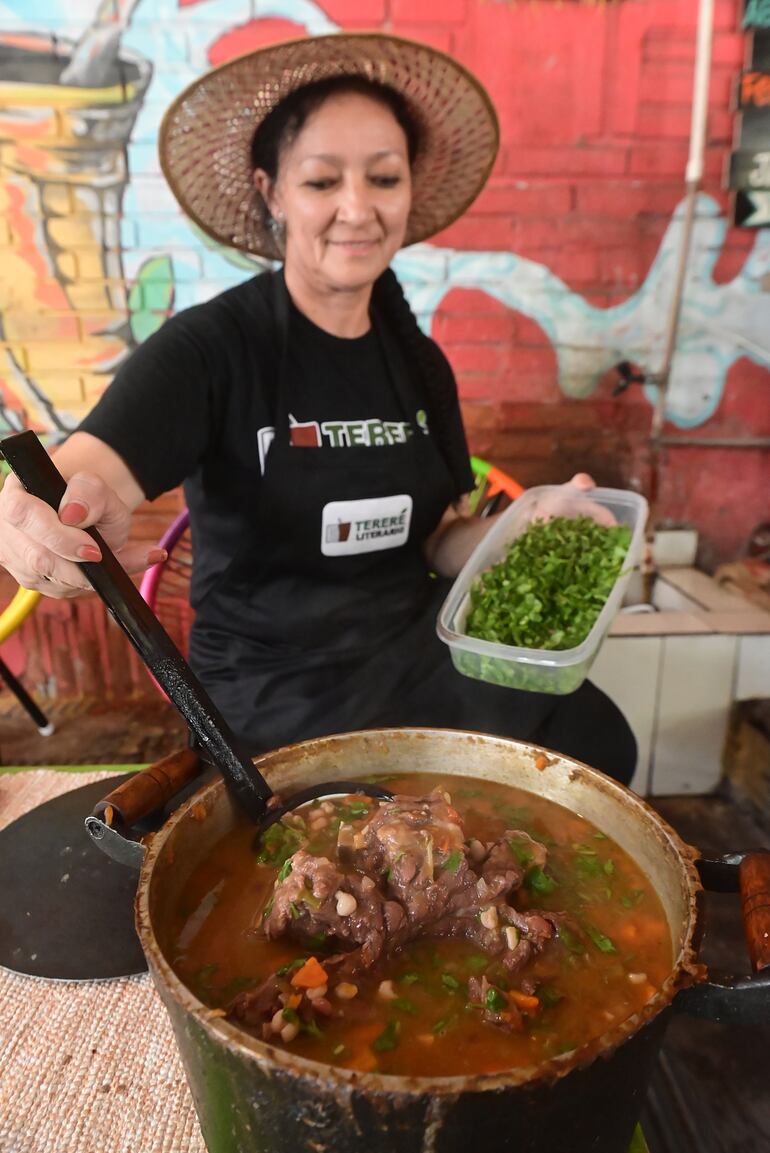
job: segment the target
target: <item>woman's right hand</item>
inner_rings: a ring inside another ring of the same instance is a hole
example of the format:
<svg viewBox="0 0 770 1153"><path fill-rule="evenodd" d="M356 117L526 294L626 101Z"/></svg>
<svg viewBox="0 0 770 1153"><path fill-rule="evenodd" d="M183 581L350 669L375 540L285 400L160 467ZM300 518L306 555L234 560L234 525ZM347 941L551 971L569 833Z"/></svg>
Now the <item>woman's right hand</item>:
<svg viewBox="0 0 770 1153"><path fill-rule="evenodd" d="M139 571L164 559L165 551L155 548L148 551L146 545L126 547L132 511L108 484L95 473L83 471L71 475L57 513L44 502L28 494L15 476L8 476L0 492L0 564L25 588L56 598L74 597L91 588L77 562L101 560L101 553L93 540L83 529L95 526L128 572Z"/></svg>

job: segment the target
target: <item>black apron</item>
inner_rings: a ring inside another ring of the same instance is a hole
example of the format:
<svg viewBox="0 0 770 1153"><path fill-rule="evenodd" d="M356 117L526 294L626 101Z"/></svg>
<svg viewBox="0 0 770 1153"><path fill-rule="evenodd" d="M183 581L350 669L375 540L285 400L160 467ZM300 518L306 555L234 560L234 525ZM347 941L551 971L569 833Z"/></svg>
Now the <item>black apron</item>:
<svg viewBox="0 0 770 1153"><path fill-rule="evenodd" d="M255 530L200 605L191 637L191 662L235 731L244 737L255 752L313 736L369 726L390 707L396 694L410 684L415 651L421 652L417 636L434 633L437 582L429 575L421 546L455 496L450 470L433 438L419 430L414 416L424 403L415 390L397 345L381 323L376 329L400 409L415 431L402 443L372 447L299 447L290 443L289 414L295 407L287 379L285 350L289 335L288 299L284 298L278 320L284 348L275 399L275 434L258 492ZM337 502L386 501L394 521L409 506L408 538L392 528L399 546L363 552L348 551L356 524L323 523L324 512Z"/></svg>
<svg viewBox="0 0 770 1153"><path fill-rule="evenodd" d="M290 443L289 413L293 411L285 370L289 332L288 295L280 296L278 319L283 351L276 392L275 433L257 496L256 529L198 607L190 641L190 661L227 719L255 754L308 738L369 727L416 726L468 729L532 741L576 757L627 783L635 769L636 747L631 729L615 705L588 681L569 697L518 691L466 678L454 670L447 647L436 637L435 618L452 583L429 574L421 547L457 494L450 470L434 438L417 430L415 416L422 403L395 341L381 324L376 325L391 380L404 414L416 430L404 443L377 447L299 447ZM323 512L336 502L396 498L394 510L412 502L408 539L394 548L345 555L346 525L325 524L343 555L326 555L322 548Z"/></svg>

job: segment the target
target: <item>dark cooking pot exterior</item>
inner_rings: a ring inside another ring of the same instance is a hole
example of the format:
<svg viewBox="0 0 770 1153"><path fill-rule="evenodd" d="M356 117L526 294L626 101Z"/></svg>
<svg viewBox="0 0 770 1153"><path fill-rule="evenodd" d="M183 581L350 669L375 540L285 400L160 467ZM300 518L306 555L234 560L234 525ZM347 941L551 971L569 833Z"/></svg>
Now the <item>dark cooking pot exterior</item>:
<svg viewBox="0 0 770 1153"><path fill-rule="evenodd" d="M675 961L663 987L641 1012L580 1049L532 1069L515 1069L503 1074L444 1078L405 1078L353 1072L315 1063L256 1039L204 1005L180 982L169 963L170 944L163 929L188 876L238 817L222 780L208 784L182 805L151 840L144 860L136 901L137 927L154 981L171 1018L209 1153L464 1153L476 1147L509 1153L627 1153L674 1000L686 999L707 976L696 956L700 883L695 855L642 799L601 774L570 759L524 743L454 730L372 730L319 739L266 754L255 761L276 790L289 794L314 781L420 770L446 778L455 775L483 777L529 790L583 814L627 850L647 874L662 901L671 929Z"/></svg>

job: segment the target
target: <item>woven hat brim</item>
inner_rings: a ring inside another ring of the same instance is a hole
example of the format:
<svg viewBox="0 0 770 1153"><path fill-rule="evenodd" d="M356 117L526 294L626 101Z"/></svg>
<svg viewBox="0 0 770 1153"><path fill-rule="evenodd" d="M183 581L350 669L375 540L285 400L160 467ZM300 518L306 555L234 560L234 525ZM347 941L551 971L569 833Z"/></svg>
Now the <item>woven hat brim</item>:
<svg viewBox="0 0 770 1153"><path fill-rule="evenodd" d="M499 127L494 107L482 84L455 59L424 44L377 33L340 33L278 43L236 58L200 77L176 98L164 116L159 135L160 165L183 211L207 234L222 244L273 260L281 257L271 233L265 228L252 179L251 144L256 127L288 94L307 84L337 76L353 76L390 86L402 94L418 124L422 141L412 172L412 204L404 245L427 239L455 221L475 199L489 177L499 146Z"/></svg>

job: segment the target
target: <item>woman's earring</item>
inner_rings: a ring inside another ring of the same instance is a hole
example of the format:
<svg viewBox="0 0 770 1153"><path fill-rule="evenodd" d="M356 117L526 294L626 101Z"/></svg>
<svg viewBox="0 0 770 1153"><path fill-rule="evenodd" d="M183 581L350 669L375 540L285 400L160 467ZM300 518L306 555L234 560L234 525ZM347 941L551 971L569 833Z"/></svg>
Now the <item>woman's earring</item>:
<svg viewBox="0 0 770 1153"><path fill-rule="evenodd" d="M283 214L277 212L269 218L269 228L275 242L279 249L283 250L285 239L285 222Z"/></svg>

